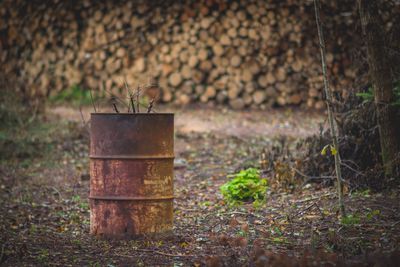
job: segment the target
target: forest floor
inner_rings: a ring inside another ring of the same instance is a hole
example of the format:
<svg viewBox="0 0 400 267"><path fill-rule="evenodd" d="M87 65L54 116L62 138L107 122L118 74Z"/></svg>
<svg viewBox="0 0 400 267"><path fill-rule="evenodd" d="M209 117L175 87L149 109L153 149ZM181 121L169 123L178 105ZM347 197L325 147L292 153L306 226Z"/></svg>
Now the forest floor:
<svg viewBox="0 0 400 267"><path fill-rule="evenodd" d="M400 189L395 188L383 193L372 193L367 190L348 193L345 198L348 215L347 220L339 221L336 205L335 187L319 184L299 183L294 189L279 187L280 182L270 176L266 204L258 209L249 204L230 208L224 201L218 188L228 180L226 176L245 168L258 166L261 153L274 142L283 138L293 144L299 139L319 133L319 126L326 119L321 113L296 110L249 111L237 112L218 109L195 108L176 110L175 171L174 229L172 235L155 237L142 237L130 240L105 240L89 235L89 214L88 133L82 125L79 109L70 107L49 107L42 126L38 125L34 131L26 134L31 142L24 143L18 158L2 159L0 167L0 265L5 266L249 266L264 266L268 263L283 261L290 267L292 257L300 257L306 253L322 257L326 264L363 262L367 260L365 255L374 251L390 252L400 249ZM83 108L83 117L88 121L90 108Z"/></svg>

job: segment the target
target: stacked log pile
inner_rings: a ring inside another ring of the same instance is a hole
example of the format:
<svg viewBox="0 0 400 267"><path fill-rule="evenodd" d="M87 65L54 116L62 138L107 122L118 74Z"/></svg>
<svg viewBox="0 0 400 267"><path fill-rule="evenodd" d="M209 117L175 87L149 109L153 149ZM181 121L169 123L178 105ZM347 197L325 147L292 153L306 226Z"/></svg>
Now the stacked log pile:
<svg viewBox="0 0 400 267"><path fill-rule="evenodd" d="M55 1L50 3L14 0L3 2L0 7L0 62L3 74L23 80L25 86L35 94L51 95L75 85L100 91L112 91L121 90L124 78L131 87L157 81L161 88L160 101L187 104L191 102L226 104L235 109L250 107L266 108L270 106L301 105L313 108L320 108L324 106L322 95L322 82L312 2L308 1L272 1L250 0L228 1L219 0L189 1L183 4L175 1ZM354 42L357 38L350 29L358 15L356 11L344 15L337 10L341 4L329 8L332 15L326 14L327 57L334 90L344 95L356 77L356 71L345 43Z"/></svg>

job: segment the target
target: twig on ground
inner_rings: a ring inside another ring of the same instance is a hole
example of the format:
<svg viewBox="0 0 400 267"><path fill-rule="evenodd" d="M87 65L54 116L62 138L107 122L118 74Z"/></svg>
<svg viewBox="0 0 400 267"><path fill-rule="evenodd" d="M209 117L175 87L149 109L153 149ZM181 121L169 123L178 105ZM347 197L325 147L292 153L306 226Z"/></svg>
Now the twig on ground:
<svg viewBox="0 0 400 267"><path fill-rule="evenodd" d="M361 176L365 176L366 175L357 170L353 168L347 164L342 161L340 163L341 165L346 167L355 173Z"/></svg>
<svg viewBox="0 0 400 267"><path fill-rule="evenodd" d="M325 216L320 207L316 202L316 207L318 210L322 218L326 217Z"/></svg>
<svg viewBox="0 0 400 267"><path fill-rule="evenodd" d="M60 199L64 198L62 196L62 195L59 190L58 190L53 186L50 188L52 189L58 194Z"/></svg>
<svg viewBox="0 0 400 267"><path fill-rule="evenodd" d="M349 163L353 164L355 167L360 168L360 167L357 163L352 160L347 159L345 160L342 159L342 162Z"/></svg>
<svg viewBox="0 0 400 267"><path fill-rule="evenodd" d="M247 212L232 211L230 212L224 212L222 213L218 212L210 213L205 216L203 220L205 220L209 217L213 215L219 216L228 215L239 215L252 216L259 219L265 219L264 217L257 215L253 213Z"/></svg>
<svg viewBox="0 0 400 267"><path fill-rule="evenodd" d="M311 204L305 208L297 212L293 217L297 217L297 216L302 214L310 209L315 206L316 206L316 203L318 202L315 202Z"/></svg>
<svg viewBox="0 0 400 267"><path fill-rule="evenodd" d="M136 251L141 252L151 253L155 253L161 255L171 257L196 257L199 255L185 254L187 255L179 254L172 254L159 251L155 250L145 249L136 249ZM115 255L123 257L138 257L136 256L126 255L122 254L115 254Z"/></svg>
<svg viewBox="0 0 400 267"><path fill-rule="evenodd" d="M392 224L391 223L391 227L393 227L400 223L400 221L398 221Z"/></svg>
<svg viewBox="0 0 400 267"><path fill-rule="evenodd" d="M303 200L296 201L296 204L298 204L311 201L324 198L325 197L331 196L336 194L333 193L329 193L319 196L311 198L301 199Z"/></svg>
<svg viewBox="0 0 400 267"><path fill-rule="evenodd" d="M307 183L309 180L318 179L333 179L336 177L334 176L309 176L303 173L295 168L292 168L296 173L303 177L309 179L303 183L303 185Z"/></svg>

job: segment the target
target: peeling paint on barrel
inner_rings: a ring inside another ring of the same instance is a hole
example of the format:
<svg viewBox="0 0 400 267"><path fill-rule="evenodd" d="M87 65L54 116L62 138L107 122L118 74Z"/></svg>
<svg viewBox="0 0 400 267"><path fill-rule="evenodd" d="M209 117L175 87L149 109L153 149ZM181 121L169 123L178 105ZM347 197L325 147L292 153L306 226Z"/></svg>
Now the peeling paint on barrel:
<svg viewBox="0 0 400 267"><path fill-rule="evenodd" d="M143 234L168 232L172 230L173 222L173 145L174 119L173 114L139 114L93 113L91 117L90 173L90 232L95 235L107 237L125 237Z"/></svg>

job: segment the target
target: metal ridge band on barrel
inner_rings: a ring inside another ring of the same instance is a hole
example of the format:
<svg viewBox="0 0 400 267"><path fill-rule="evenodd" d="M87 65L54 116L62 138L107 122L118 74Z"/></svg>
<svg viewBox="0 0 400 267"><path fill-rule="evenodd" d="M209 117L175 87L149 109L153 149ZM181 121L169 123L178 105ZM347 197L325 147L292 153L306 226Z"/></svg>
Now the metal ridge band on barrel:
<svg viewBox="0 0 400 267"><path fill-rule="evenodd" d="M119 197L114 197L108 196L110 197L102 196L89 196L89 199L108 200L123 200L142 201L158 201L169 200L173 200L174 198L174 196L156 197L123 197L125 196Z"/></svg>
<svg viewBox="0 0 400 267"><path fill-rule="evenodd" d="M151 159L149 160L156 159L174 159L175 157L174 155L170 156L161 156L153 155L155 156L147 155L90 155L89 158L92 159L128 159L126 160L133 159L131 160L140 159Z"/></svg>

